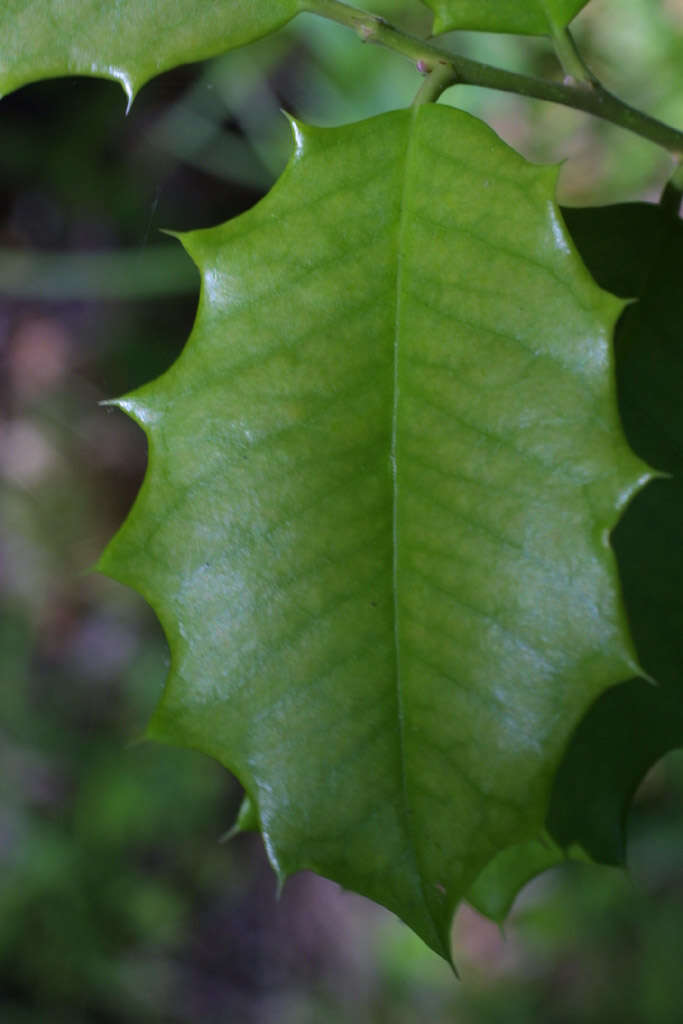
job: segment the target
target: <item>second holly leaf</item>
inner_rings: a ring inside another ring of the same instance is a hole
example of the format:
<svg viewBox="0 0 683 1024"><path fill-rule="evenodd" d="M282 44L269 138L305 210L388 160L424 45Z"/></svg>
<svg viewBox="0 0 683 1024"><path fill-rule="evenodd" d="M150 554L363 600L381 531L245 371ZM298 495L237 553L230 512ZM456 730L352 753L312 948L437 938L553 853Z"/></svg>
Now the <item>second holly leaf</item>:
<svg viewBox="0 0 683 1024"><path fill-rule="evenodd" d="M92 75L120 81L130 101L142 85L154 76L177 65L206 58L248 43L273 31L303 9L302 0L170 0L4 0L0 9L0 96L27 83L46 78L69 75Z"/></svg>
<svg viewBox="0 0 683 1024"><path fill-rule="evenodd" d="M514 33L532 35L553 35L567 26L586 4L589 0L423 0L435 12L434 29L435 34L458 29L465 29L504 33Z"/></svg>

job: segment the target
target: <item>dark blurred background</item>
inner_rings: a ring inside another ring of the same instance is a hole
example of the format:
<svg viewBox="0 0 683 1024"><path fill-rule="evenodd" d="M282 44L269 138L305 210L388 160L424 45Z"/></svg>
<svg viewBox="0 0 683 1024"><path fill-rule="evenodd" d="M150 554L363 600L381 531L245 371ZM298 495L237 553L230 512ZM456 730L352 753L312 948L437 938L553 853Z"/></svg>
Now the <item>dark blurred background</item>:
<svg viewBox="0 0 683 1024"><path fill-rule="evenodd" d="M657 765L640 790L631 819L630 874L578 865L543 876L523 893L503 936L465 906L455 922L455 949L464 984L393 917L324 880L303 874L288 883L280 901L259 840L250 836L219 844L239 805L239 788L222 768L198 754L137 742L163 684L169 655L157 620L137 595L89 571L133 501L145 468L145 438L125 416L97 404L157 376L173 361L191 331L199 278L177 242L160 232L210 226L249 208L271 184L288 158L289 130L280 108L312 122L334 125L407 104L420 84L409 63L360 43L347 31L306 15L273 37L220 59L167 74L143 88L128 116L119 86L86 78L50 81L25 88L0 101L0 1020L4 1024L151 1024L405 1022L673 1022L683 1019L683 756L676 752ZM560 199L571 206L658 197L670 165L659 149L572 111L464 88L446 98L478 114L530 159L547 162L569 158L560 175ZM575 24L587 60L613 92L671 123L683 125L683 1L594 0ZM468 55L539 75L558 74L547 45L540 40L457 33L452 42ZM420 33L427 30L428 15L388 0L370 6Z"/></svg>

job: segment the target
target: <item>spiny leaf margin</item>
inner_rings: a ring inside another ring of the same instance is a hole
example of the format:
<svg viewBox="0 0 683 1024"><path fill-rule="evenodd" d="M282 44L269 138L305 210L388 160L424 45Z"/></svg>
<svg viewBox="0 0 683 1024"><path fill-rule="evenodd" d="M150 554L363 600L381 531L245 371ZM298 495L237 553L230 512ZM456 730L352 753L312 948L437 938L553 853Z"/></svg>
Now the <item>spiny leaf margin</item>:
<svg viewBox="0 0 683 1024"><path fill-rule="evenodd" d="M277 29L306 7L301 0L117 0L4 0L0 13L0 96L31 82L53 77L83 75L109 78L121 83L130 103L141 86L154 76L179 65L208 58L251 42Z"/></svg>
<svg viewBox="0 0 683 1024"><path fill-rule="evenodd" d="M203 275L202 299L192 337L180 359L163 377L118 403L147 430L150 466L133 511L101 561L102 570L139 590L155 608L169 639L173 667L150 734L205 751L223 762L244 783L279 878L309 867L390 906L439 953L450 958L449 926L455 906L492 857L509 846L533 840L543 826L554 773L573 728L596 696L635 670L606 535L624 504L648 474L620 437L608 335L621 304L598 290L575 256L552 199L556 171L527 164L484 125L460 111L429 105L340 129L297 129L297 149L279 184L255 209L222 227L182 237ZM488 571L467 562L475 537ZM544 649L526 648L530 629ZM459 491L448 475L464 475ZM399 694L395 656L401 650Z"/></svg>

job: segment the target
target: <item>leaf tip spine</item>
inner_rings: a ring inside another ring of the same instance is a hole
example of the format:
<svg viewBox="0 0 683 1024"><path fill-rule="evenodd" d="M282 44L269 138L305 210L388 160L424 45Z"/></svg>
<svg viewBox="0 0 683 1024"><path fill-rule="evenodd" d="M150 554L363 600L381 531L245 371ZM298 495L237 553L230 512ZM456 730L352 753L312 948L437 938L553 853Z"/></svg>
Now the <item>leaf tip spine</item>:
<svg viewBox="0 0 683 1024"><path fill-rule="evenodd" d="M633 668L634 674L641 678L650 685L659 689L661 685L658 680L645 670L638 660L633 663Z"/></svg>
<svg viewBox="0 0 683 1024"><path fill-rule="evenodd" d="M305 139L304 124L286 111L282 109L282 112L289 122L292 134L295 149L294 156L297 157L301 154L304 148Z"/></svg>
<svg viewBox="0 0 683 1024"><path fill-rule="evenodd" d="M245 831L240 825L239 818L233 825L222 833L218 838L218 843L224 845L230 842Z"/></svg>
<svg viewBox="0 0 683 1024"><path fill-rule="evenodd" d="M277 861L273 861L271 854L272 845L264 833L263 838L269 860L276 876L276 890L275 897L278 902L280 901L288 875L281 867Z"/></svg>
<svg viewBox="0 0 683 1024"><path fill-rule="evenodd" d="M144 416L147 412L141 404L133 401L130 397L123 396L115 398L100 400L97 405L105 408L107 413L114 409L118 409L126 414L141 426L145 423Z"/></svg>
<svg viewBox="0 0 683 1024"><path fill-rule="evenodd" d="M137 92L137 87L126 70L112 65L101 66L96 63L91 63L91 71L93 75L106 77L118 82L124 91L126 98L126 104L125 115L128 115Z"/></svg>
<svg viewBox="0 0 683 1024"><path fill-rule="evenodd" d="M145 430L153 425L159 418L159 414L154 410L131 396L115 399L111 404L113 404L126 414Z"/></svg>
<svg viewBox="0 0 683 1024"><path fill-rule="evenodd" d="M616 509L620 514L635 496L641 492L646 486L654 480L662 477L669 478L671 474L661 472L653 468L637 456L634 456L636 463L640 463L640 472L625 485L621 489L618 493L616 499Z"/></svg>

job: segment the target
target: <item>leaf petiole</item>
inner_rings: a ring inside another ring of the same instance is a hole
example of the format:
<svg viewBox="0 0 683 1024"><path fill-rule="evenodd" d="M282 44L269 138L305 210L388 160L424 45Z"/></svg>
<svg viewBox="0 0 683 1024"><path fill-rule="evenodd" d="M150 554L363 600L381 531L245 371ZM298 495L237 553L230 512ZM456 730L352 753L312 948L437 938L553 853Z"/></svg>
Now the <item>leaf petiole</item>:
<svg viewBox="0 0 683 1024"><path fill-rule="evenodd" d="M421 67L418 61L418 70L426 72L426 76L411 105L416 107L428 102L436 102L444 91L451 86L457 84L459 79L455 70L451 64L443 61L439 61L432 67L427 66Z"/></svg>
<svg viewBox="0 0 683 1024"><path fill-rule="evenodd" d="M599 87L599 82L585 63L568 28L560 28L553 25L551 38L557 58L565 73L565 84L574 84L589 88Z"/></svg>

